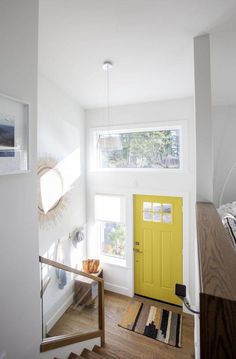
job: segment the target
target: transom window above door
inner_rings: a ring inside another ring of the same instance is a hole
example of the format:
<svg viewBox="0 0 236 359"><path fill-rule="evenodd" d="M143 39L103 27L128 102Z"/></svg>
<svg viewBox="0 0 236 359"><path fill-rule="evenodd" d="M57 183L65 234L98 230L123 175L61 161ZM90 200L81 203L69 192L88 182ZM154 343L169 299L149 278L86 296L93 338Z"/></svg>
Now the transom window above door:
<svg viewBox="0 0 236 359"><path fill-rule="evenodd" d="M143 202L143 221L156 222L169 224L172 223L172 217L173 211L172 204L168 203L148 202Z"/></svg>
<svg viewBox="0 0 236 359"><path fill-rule="evenodd" d="M182 154L181 127L167 127L165 128L122 130L106 131L96 131L96 148L97 168L102 169L156 169L161 170L180 169L182 166L181 152ZM106 142L106 138L109 138L113 136L119 139L120 146L112 149L102 145Z"/></svg>

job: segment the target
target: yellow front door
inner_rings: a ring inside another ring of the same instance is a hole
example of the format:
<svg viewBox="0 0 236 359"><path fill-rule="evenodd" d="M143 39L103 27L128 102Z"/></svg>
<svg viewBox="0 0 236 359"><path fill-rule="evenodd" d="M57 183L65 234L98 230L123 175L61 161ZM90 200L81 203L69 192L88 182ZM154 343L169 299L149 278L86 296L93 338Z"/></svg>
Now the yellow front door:
<svg viewBox="0 0 236 359"><path fill-rule="evenodd" d="M171 303L181 305L181 301L175 295L175 283L182 283L182 198L176 197L144 195L134 195L134 253L135 275L135 293L141 295Z"/></svg>

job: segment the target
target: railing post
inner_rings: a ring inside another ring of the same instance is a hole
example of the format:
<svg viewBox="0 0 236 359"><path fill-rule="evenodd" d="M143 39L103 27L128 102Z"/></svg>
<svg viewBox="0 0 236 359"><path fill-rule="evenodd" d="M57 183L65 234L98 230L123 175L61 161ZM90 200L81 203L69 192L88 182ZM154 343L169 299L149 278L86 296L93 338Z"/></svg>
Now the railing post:
<svg viewBox="0 0 236 359"><path fill-rule="evenodd" d="M98 282L99 288L99 328L102 332L101 341L101 346L104 346L105 342L105 321L104 304L104 281L100 281L102 282Z"/></svg>

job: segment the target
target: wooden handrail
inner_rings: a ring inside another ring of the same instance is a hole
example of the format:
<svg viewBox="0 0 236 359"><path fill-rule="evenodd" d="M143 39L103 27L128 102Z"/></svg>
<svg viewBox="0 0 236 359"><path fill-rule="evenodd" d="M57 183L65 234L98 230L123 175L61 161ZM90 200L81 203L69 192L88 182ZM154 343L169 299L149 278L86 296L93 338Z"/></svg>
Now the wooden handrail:
<svg viewBox="0 0 236 359"><path fill-rule="evenodd" d="M41 256L39 256L39 262L52 266L59 269L80 275L88 278L95 281L99 282L103 282L103 279L94 275L90 274L84 272L71 267L63 264L46 258Z"/></svg>
<svg viewBox="0 0 236 359"><path fill-rule="evenodd" d="M201 359L236 359L236 275L236 254L231 244L228 234L222 224L220 217L212 203L202 202L197 202L197 228L200 280L200 335Z"/></svg>
<svg viewBox="0 0 236 359"><path fill-rule="evenodd" d="M103 334L101 330L97 330L89 333L79 334L63 335L55 337L47 338L41 343L40 348L40 352L43 352L55 349L64 346L85 341L99 337L102 337L102 333Z"/></svg>
<svg viewBox="0 0 236 359"><path fill-rule="evenodd" d="M198 227L197 225L198 239L200 276L201 292L210 295L236 301L236 253L233 249L227 233L221 221L220 217L212 203L204 202L197 202L197 217Z"/></svg>
<svg viewBox="0 0 236 359"><path fill-rule="evenodd" d="M39 255L39 262L59 269L79 275L83 276L97 282L98 284L98 301L99 305L98 312L98 324L99 330L88 333L80 334L74 333L70 335L65 335L48 338L44 338L40 346L40 351L42 352L54 349L59 347L68 345L73 344L77 342L80 342L99 337L101 338L101 346L103 346L105 342L105 325L104 302L104 282L103 278L98 277L94 275L86 273L71 267L46 258ZM41 287L41 294L43 293Z"/></svg>

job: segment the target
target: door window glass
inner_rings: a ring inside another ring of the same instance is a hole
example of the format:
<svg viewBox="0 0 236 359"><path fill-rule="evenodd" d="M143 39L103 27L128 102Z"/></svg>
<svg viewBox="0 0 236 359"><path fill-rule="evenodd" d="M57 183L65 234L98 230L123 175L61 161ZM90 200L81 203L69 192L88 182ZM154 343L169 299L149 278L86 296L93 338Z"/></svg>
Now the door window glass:
<svg viewBox="0 0 236 359"><path fill-rule="evenodd" d="M161 203L153 203L153 211L156 212L161 212Z"/></svg>
<svg viewBox="0 0 236 359"><path fill-rule="evenodd" d="M153 222L161 222L162 221L161 214L157 213L154 213L153 216Z"/></svg>
<svg viewBox="0 0 236 359"><path fill-rule="evenodd" d="M152 203L150 202L144 202L143 205L143 210L146 211L152 210Z"/></svg>
<svg viewBox="0 0 236 359"><path fill-rule="evenodd" d="M167 223L168 224L172 223L172 215L170 214L163 214L163 223Z"/></svg>
<svg viewBox="0 0 236 359"><path fill-rule="evenodd" d="M144 221L161 223L170 224L172 223L172 211L173 211L171 203L164 203L162 204L158 202L143 202L143 219Z"/></svg>
<svg viewBox="0 0 236 359"><path fill-rule="evenodd" d="M172 205L170 204L165 203L162 205L163 211L163 213L171 213L172 211Z"/></svg>
<svg viewBox="0 0 236 359"><path fill-rule="evenodd" d="M146 221L152 221L153 220L153 216L152 212L143 212L143 220Z"/></svg>

